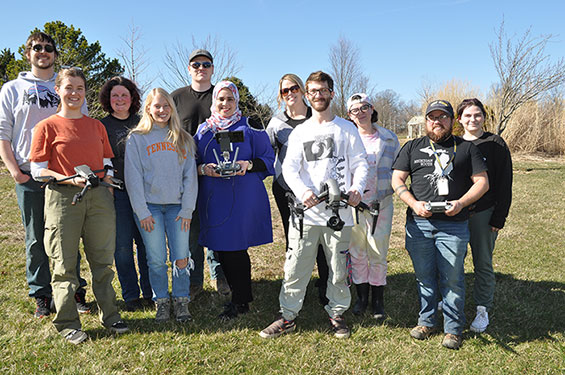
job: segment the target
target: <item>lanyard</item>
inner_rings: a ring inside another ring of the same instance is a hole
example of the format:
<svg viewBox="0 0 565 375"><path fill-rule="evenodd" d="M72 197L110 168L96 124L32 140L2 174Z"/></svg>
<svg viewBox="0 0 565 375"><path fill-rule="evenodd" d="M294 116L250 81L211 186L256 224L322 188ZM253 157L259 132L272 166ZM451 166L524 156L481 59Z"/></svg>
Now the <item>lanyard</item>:
<svg viewBox="0 0 565 375"><path fill-rule="evenodd" d="M445 176L445 171L447 168L453 161L455 157L456 153L456 141L453 137L454 147L454 149L453 154L451 158L448 162L445 167L443 167L435 148L431 139L429 140L430 144L437 162L442 171L442 176Z"/></svg>

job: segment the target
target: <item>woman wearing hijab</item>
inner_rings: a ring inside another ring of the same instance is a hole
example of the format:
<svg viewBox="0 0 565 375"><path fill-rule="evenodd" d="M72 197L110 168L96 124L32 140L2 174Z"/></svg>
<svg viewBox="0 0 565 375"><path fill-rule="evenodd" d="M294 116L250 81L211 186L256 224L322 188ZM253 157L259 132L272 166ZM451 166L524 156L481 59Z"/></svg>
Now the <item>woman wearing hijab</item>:
<svg viewBox="0 0 565 375"><path fill-rule="evenodd" d="M219 317L224 320L234 318L249 311L249 303L253 300L251 286L251 264L247 249L251 246L256 246L272 242L272 229L269 200L263 182L263 178L274 174L274 153L267 135L262 126L243 116L238 106L239 96L237 88L232 82L222 81L214 87L210 118L200 125L195 135L197 150L197 167L199 178L199 191L197 203L201 222L201 227L199 241L201 245L218 252L221 264L232 292L232 298ZM229 159L239 165L238 170L226 176L219 173L216 155L223 161L222 151L215 135L219 132L239 132L243 132L243 142L232 143L232 150L229 154Z"/></svg>

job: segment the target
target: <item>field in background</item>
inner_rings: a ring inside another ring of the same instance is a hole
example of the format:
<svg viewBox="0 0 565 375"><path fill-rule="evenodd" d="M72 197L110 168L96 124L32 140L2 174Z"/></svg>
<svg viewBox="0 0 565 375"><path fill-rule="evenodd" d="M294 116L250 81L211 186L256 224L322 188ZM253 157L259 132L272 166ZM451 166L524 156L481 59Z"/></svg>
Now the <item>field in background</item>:
<svg viewBox="0 0 565 375"><path fill-rule="evenodd" d="M222 307L223 300L206 285L206 292L190 304L195 321L184 325L173 323L158 325L153 322L154 312L123 312L122 316L129 324L133 332L116 338L99 325L96 314L82 316L83 327L92 339L77 347L68 344L55 332L50 319L33 319L34 301L28 298L24 274L23 230L11 178L4 167L0 167L0 373L13 374L55 373L60 374L166 374L170 373L227 374L374 374L411 373L434 374L452 373L463 374L565 374L565 259L564 254L565 160L514 156L514 200L507 226L501 231L494 257L497 278L496 299L490 327L485 334L477 335L465 330L463 347L457 352L441 348L441 334L426 341L414 342L407 333L416 322L418 307L414 276L410 260L403 247L404 205L397 201L389 257L389 273L385 299L388 318L378 326L369 317L356 318L349 311L346 315L353 334L349 340L337 340L330 334L326 314L317 300L312 279L298 323L297 332L274 340L263 340L256 334L276 317L280 284L283 273L284 241L278 213L273 209L274 244L251 249L255 300L251 306L251 313L226 323L221 323L216 317ZM474 317L472 264L469 256L466 262L466 282L467 288L466 315L469 322ZM118 280L113 281L122 307ZM83 267L84 275L90 277L85 263ZM89 287L88 300L94 299Z"/></svg>

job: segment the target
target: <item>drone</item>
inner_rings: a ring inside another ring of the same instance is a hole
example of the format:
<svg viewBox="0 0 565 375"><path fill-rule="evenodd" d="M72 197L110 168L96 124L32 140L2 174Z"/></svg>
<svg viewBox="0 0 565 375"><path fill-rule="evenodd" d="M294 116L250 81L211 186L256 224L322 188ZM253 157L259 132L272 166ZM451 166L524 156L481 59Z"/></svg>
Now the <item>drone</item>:
<svg viewBox="0 0 565 375"><path fill-rule="evenodd" d="M332 215L328 220L326 225L335 231L339 231L343 229L344 223L339 214L339 209L349 207L348 200L350 196L340 190L335 179L328 179L321 184L320 189L320 194L317 198L318 204L326 201L326 209L331 209ZM301 240L303 237L303 228L304 212L309 209L300 201L299 202L291 191L286 193L291 214L292 224L295 229L299 230ZM359 212L368 211L373 218L371 234L374 234L379 214L379 203L375 202L369 205L361 201L355 208L356 218L356 222L359 223ZM298 229L295 219L298 218Z"/></svg>
<svg viewBox="0 0 565 375"><path fill-rule="evenodd" d="M58 180L52 176L39 176L34 178L37 182L42 182L42 188L44 188L48 185L53 183L57 184L77 177L81 177L86 179L85 187L73 197L72 205L75 205L80 202L89 189L101 186L116 188L122 190L124 189L124 184L122 180L112 177L110 178L111 182L109 183L102 180L107 175L107 171L113 168L110 166L106 165L103 169L92 171L90 167L86 165L80 165L74 168L76 174ZM104 175L101 179L96 173L104 172Z"/></svg>

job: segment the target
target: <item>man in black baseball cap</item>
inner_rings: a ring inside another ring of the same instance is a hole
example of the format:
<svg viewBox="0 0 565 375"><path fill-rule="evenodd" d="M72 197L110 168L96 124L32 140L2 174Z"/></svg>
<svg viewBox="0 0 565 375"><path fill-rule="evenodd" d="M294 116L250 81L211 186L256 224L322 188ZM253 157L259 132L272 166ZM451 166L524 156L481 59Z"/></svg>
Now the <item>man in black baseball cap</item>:
<svg viewBox="0 0 565 375"><path fill-rule="evenodd" d="M210 109L212 101L212 95L214 87L211 82L212 76L214 72L213 57L211 53L204 49L195 49L190 53L188 69L191 77L191 85L176 89L172 94L183 128L192 135L196 133L198 126L204 122L211 114ZM195 269L191 272L190 279L191 299L195 298L203 289L204 248L198 244L199 230L200 226L198 213L194 211L190 231L190 251L195 264ZM207 250L206 257L210 272L211 281L215 289L222 295L228 295L230 290L217 257L213 251Z"/></svg>
<svg viewBox="0 0 565 375"><path fill-rule="evenodd" d="M392 186L396 193L408 206L406 218L406 248L412 260L419 292L420 304L418 323L410 332L411 337L420 340L427 339L435 330L439 319L438 300L443 303L443 324L444 336L442 345L450 349L458 349L462 342L462 333L465 325L464 304L465 298L464 263L469 237L468 219L470 214L467 207L479 199L488 189L487 167L478 148L473 144L453 135L454 111L450 103L444 100L435 100L428 105L426 111L426 136L409 141L403 147L393 165ZM410 188L405 185L410 176Z"/></svg>

